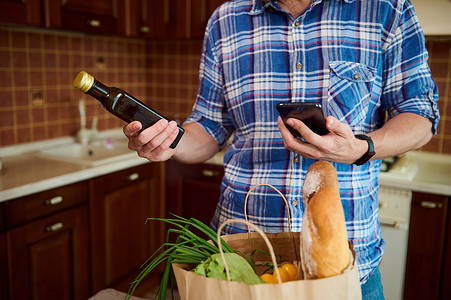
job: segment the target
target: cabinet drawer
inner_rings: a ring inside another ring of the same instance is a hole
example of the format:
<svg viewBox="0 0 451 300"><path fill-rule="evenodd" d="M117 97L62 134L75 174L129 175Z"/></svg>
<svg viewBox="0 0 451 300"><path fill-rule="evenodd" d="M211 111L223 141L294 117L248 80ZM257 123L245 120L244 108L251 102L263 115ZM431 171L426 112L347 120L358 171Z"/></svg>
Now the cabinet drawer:
<svg viewBox="0 0 451 300"><path fill-rule="evenodd" d="M95 178L91 180L91 184L95 185L100 184L105 184L105 191L113 190L125 186L129 185L133 182L137 182L154 176L154 171L156 166L158 166L158 163L146 163L146 164L113 173L99 177Z"/></svg>
<svg viewBox="0 0 451 300"><path fill-rule="evenodd" d="M224 170L223 166L214 165L206 164L188 164L178 163L180 164L170 166L173 168L176 167L178 171L175 171L183 177L186 177L192 179L201 180L211 182L217 182L222 180L224 174Z"/></svg>
<svg viewBox="0 0 451 300"><path fill-rule="evenodd" d="M29 221L61 210L86 201L88 200L88 183L85 181L34 194L32 195L6 202L5 212L6 226L10 228Z"/></svg>

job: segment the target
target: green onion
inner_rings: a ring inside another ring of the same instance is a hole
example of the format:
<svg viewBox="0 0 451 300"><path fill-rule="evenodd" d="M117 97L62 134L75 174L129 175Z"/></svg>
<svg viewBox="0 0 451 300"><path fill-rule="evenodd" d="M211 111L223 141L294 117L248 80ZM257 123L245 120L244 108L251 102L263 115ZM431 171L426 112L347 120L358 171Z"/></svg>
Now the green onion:
<svg viewBox="0 0 451 300"><path fill-rule="evenodd" d="M212 255L220 252L216 244L217 238L217 233L209 227L200 221L194 218L187 219L176 215L172 215L177 218L170 219L158 218L148 218L147 221L161 221L176 227L169 229L166 234L166 242L155 251L144 263L141 267L141 271L132 283L127 294L126 300L130 299L140 282L153 270L162 263L166 263L158 292L158 299L162 300L166 299L166 292L170 280L173 287L174 282L174 276L171 264L174 263L199 264L204 261ZM221 245L225 253L234 253L235 251L221 238ZM198 236L189 229L194 228L198 230L208 238L211 242ZM175 242L170 242L170 236L177 235Z"/></svg>

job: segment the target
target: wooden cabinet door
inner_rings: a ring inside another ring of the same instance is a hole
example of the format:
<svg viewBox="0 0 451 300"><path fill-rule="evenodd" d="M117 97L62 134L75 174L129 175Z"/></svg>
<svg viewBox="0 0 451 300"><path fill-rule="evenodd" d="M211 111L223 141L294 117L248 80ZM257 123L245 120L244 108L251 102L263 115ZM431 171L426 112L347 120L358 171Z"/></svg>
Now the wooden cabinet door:
<svg viewBox="0 0 451 300"><path fill-rule="evenodd" d="M404 299L439 299L441 274L443 261L443 252L445 241L445 233L448 201L446 196L413 192L410 225L406 270L404 294Z"/></svg>
<svg viewBox="0 0 451 300"><path fill-rule="evenodd" d="M89 224L87 206L83 205L38 220L7 231L7 239L8 251L10 299L14 300L31 299L35 300L44 299L86 300L90 295L89 279Z"/></svg>
<svg viewBox="0 0 451 300"><path fill-rule="evenodd" d="M8 293L7 295L8 287L8 277L7 273L8 269L7 264L6 241L6 236L4 232L0 231L0 300L4 300L8 299Z"/></svg>
<svg viewBox="0 0 451 300"><path fill-rule="evenodd" d="M445 300L451 299L451 219L450 221L451 215L451 205L449 205L449 201L451 200L451 197L448 197L448 211L447 227L445 236L446 238L446 242L444 250L444 258L443 271L441 283L441 290L440 299Z"/></svg>
<svg viewBox="0 0 451 300"><path fill-rule="evenodd" d="M143 0L134 0L136 3L132 12L131 22L134 29L134 34L143 37L162 38L166 39L173 38L189 38L189 26L187 26L187 22L189 15L189 8L186 0L153 0L149 1Z"/></svg>
<svg viewBox="0 0 451 300"><path fill-rule="evenodd" d="M125 30L120 26L124 25L125 12L123 11L125 0L67 0L63 1L57 0L43 0L44 5L45 27L101 34L114 34L121 33Z"/></svg>
<svg viewBox="0 0 451 300"><path fill-rule="evenodd" d="M166 176L166 195L167 211L187 218L194 217L209 226L211 220L214 215L219 198L222 179L224 172L223 166L204 164L184 164L173 161L167 161Z"/></svg>
<svg viewBox="0 0 451 300"><path fill-rule="evenodd" d="M41 0L0 0L0 23L8 23L24 25L38 26L42 26L41 15Z"/></svg>
<svg viewBox="0 0 451 300"><path fill-rule="evenodd" d="M154 18L154 14L156 14L155 0L131 0L126 3L129 5L128 8L129 13L127 17L127 24L126 35L133 37L148 38L153 37L156 31L156 26Z"/></svg>
<svg viewBox="0 0 451 300"><path fill-rule="evenodd" d="M191 14L190 23L191 28L190 37L196 39L203 38L208 21L215 9L225 2L225 0L191 0Z"/></svg>
<svg viewBox="0 0 451 300"><path fill-rule="evenodd" d="M153 222L145 223L148 217L162 217L164 206L161 202L160 164L156 163L151 163L96 178L90 181L91 191L91 221L92 269L93 275L92 280L93 294L104 288L111 287L127 293L130 284L141 271L140 267L162 244L161 239L164 226L159 222ZM146 286L144 282L139 287L144 291L159 282L159 273L150 276ZM138 290L134 295L142 295Z"/></svg>

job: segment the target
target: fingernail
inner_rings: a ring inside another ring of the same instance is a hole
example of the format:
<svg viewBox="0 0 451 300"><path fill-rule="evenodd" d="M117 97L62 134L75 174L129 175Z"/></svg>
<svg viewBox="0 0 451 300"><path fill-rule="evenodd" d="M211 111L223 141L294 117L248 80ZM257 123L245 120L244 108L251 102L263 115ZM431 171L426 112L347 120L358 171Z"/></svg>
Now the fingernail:
<svg viewBox="0 0 451 300"><path fill-rule="evenodd" d="M294 121L290 119L287 121L287 123L288 125L293 126L294 125Z"/></svg>
<svg viewBox="0 0 451 300"><path fill-rule="evenodd" d="M160 123L162 128L165 128L167 126L168 122L167 120L163 119L162 119L161 123Z"/></svg>

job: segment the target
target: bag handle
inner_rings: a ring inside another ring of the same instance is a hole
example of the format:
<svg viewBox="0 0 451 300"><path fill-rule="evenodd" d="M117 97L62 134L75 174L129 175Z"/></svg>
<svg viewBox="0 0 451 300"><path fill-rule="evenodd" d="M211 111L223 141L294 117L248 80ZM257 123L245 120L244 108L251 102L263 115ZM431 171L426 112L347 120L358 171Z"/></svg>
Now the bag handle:
<svg viewBox="0 0 451 300"><path fill-rule="evenodd" d="M247 201L249 196L251 192L252 191L257 188L262 186L266 186L270 187L276 191L282 198L284 201L286 205L287 215L288 217L289 231L292 232L292 226L290 213L290 209L288 203L288 202L283 194L276 188L272 185L268 184L263 183L265 184L259 184L254 186L247 192L244 203L244 214L246 222L248 222L247 209Z"/></svg>
<svg viewBox="0 0 451 300"><path fill-rule="evenodd" d="M224 254L222 247L221 240L221 232L225 225L235 222L243 223L252 228L256 230L261 236L265 242L269 250L276 274L277 275L278 283L282 283L276 259L273 248L269 240L263 231L255 225L251 223L246 220L238 219L229 219L222 223L219 227L217 231L217 242L222 261L223 261L227 278L227 281L231 281L230 278L229 270Z"/></svg>

